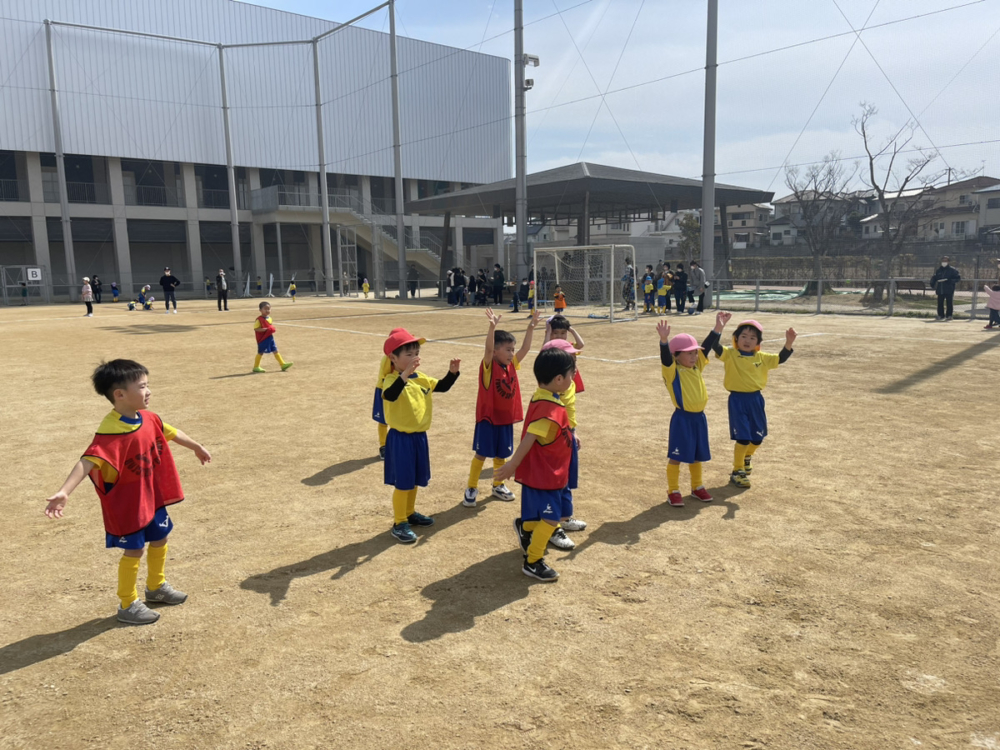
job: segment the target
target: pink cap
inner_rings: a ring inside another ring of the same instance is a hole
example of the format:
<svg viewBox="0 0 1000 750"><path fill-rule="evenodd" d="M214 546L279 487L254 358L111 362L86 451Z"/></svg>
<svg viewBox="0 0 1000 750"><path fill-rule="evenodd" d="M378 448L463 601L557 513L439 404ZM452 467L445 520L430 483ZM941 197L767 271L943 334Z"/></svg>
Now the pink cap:
<svg viewBox="0 0 1000 750"><path fill-rule="evenodd" d="M561 339L553 339L543 345L542 350L551 349L558 349L575 354L579 352L569 341Z"/></svg>
<svg viewBox="0 0 1000 750"><path fill-rule="evenodd" d="M669 349L672 355L679 352L692 351L702 348L696 339L690 334L683 333L675 336L669 343Z"/></svg>
<svg viewBox="0 0 1000 750"><path fill-rule="evenodd" d="M738 324L736 328L746 325L752 326L759 331L762 336L763 334L763 328L761 324L755 320L751 319L747 319Z"/></svg>

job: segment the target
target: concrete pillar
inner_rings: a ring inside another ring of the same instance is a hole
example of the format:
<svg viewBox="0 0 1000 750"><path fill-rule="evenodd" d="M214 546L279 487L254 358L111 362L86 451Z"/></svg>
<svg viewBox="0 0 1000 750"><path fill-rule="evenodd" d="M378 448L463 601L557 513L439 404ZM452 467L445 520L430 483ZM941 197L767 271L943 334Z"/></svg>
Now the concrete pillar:
<svg viewBox="0 0 1000 750"><path fill-rule="evenodd" d="M40 159L38 152L27 152L25 156L25 173L29 188L33 243L35 263L43 268L43 279L45 290L44 299L51 300L53 294L51 258L47 231Z"/></svg>
<svg viewBox="0 0 1000 750"><path fill-rule="evenodd" d="M324 270L322 236L322 226L317 224L311 224L309 228L310 264L310 268L317 268L317 289L323 288L322 277ZM308 278L303 279L297 279L297 282L303 284L307 282Z"/></svg>
<svg viewBox="0 0 1000 750"><path fill-rule="evenodd" d="M266 284L266 268L265 255L264 228L262 224L254 220L251 226L251 285L255 284L257 275L261 277L262 283Z"/></svg>
<svg viewBox="0 0 1000 750"><path fill-rule="evenodd" d="M113 231L115 251L119 277L118 281L122 296L128 300L134 293L134 283L131 264L130 247L128 235L124 189L120 159L112 157L108 159L109 181L113 213Z"/></svg>
<svg viewBox="0 0 1000 750"><path fill-rule="evenodd" d="M454 217L452 221L454 229L454 244L456 263L458 267L465 269L468 274L470 266L466 264L466 258L463 234L463 226L462 217Z"/></svg>
<svg viewBox="0 0 1000 750"><path fill-rule="evenodd" d="M494 244L496 260L494 262L500 264L502 268L505 268L504 247L504 235L503 231L504 225L503 218L496 219Z"/></svg>
<svg viewBox="0 0 1000 750"><path fill-rule="evenodd" d="M200 291L204 289L204 280L206 275L204 271L200 235L200 222L196 219L189 219L187 221L187 244L193 297L200 297Z"/></svg>
<svg viewBox="0 0 1000 750"><path fill-rule="evenodd" d="M361 197L362 195L363 211L365 216L370 216L372 212L371 191L371 183L370 176L365 175L360 177Z"/></svg>

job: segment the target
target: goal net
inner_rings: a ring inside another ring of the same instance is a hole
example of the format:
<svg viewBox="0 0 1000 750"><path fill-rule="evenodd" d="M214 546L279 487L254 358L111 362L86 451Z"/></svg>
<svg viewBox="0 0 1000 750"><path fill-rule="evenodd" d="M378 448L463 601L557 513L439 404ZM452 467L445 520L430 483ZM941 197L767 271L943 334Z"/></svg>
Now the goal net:
<svg viewBox="0 0 1000 750"><path fill-rule="evenodd" d="M557 285L565 296L567 316L606 319L612 322L637 319L637 293L634 248L630 245L606 245L602 246L578 246L534 249L533 260L536 302L544 312L554 312L554 301Z"/></svg>

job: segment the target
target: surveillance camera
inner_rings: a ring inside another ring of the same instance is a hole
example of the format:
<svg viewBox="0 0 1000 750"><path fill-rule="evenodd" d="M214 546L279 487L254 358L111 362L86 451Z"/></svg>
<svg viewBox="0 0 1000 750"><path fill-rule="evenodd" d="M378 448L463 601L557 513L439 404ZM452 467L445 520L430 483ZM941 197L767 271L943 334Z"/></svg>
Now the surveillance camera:
<svg viewBox="0 0 1000 750"><path fill-rule="evenodd" d="M527 66L532 66L537 67L540 65L540 61L539 57L535 55L525 54L524 57L524 64Z"/></svg>
<svg viewBox="0 0 1000 750"><path fill-rule="evenodd" d="M524 90L527 91L532 89L534 84L534 80L532 79L525 79L524 82Z"/></svg>

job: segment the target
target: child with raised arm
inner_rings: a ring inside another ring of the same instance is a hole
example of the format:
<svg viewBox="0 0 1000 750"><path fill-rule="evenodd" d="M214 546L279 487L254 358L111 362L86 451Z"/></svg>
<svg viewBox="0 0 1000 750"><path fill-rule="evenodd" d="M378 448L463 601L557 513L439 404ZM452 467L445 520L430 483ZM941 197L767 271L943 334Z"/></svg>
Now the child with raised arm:
<svg viewBox="0 0 1000 750"><path fill-rule="evenodd" d="M709 333L701 346L691 334L679 334L672 339L668 338L672 327L665 321L659 321L656 328L660 338L660 352L662 376L674 407L669 428L667 480L668 484L668 503L674 507L683 507L684 501L679 489L680 463L689 464L692 495L703 502L712 502L712 497L703 485L702 464L711 459L708 438L707 420L704 411L708 398L702 372L708 362L707 355L717 343L723 327L729 317L728 313L720 312L717 316L715 329Z"/></svg>
<svg viewBox="0 0 1000 750"><path fill-rule="evenodd" d="M749 476L752 470L751 458L767 434L767 422L762 391L767 384L769 371L786 362L793 352L792 348L797 335L793 328L786 329L784 346L778 354L767 354L760 351L763 334L762 325L754 320L745 320L738 325L733 336L733 347L724 347L717 341L713 346L716 356L724 363L724 386L730 393L728 403L730 434L735 443L733 469L729 480L738 487L750 488ZM730 318L728 312L722 319L723 328Z"/></svg>
<svg viewBox="0 0 1000 750"><path fill-rule="evenodd" d="M182 604L188 597L165 581L167 539L173 525L165 507L185 499L168 442L172 441L193 451L202 464L210 462L211 457L207 450L184 433L164 423L158 415L146 410L150 397L147 369L136 361L119 359L101 364L91 376L95 390L113 404L113 410L104 418L93 440L58 492L47 499L46 516L55 519L61 518L69 495L89 475L101 502L106 534L106 548L122 548L124 552L118 567L118 621L132 625L151 624L160 617L139 600L136 587L140 561L145 547L149 545L144 601L167 604Z"/></svg>
<svg viewBox="0 0 1000 750"><path fill-rule="evenodd" d="M564 312L567 306L566 297L560 285L556 285L553 294L553 305L554 311L558 314Z"/></svg>
<svg viewBox="0 0 1000 750"><path fill-rule="evenodd" d="M388 357L392 368L384 379L382 395L389 431L387 437L384 470L384 484L395 486L392 499L394 519L391 535L402 543L414 543L418 539L411 526L433 526L434 519L414 511L418 486L427 486L430 476L429 450L426 434L432 420L432 393L449 391L459 376L460 359L451 359L448 375L439 380L418 371L420 347L426 340L415 337L403 328L395 328L383 345L384 354Z"/></svg>
<svg viewBox="0 0 1000 750"><path fill-rule="evenodd" d="M574 355L554 347L540 351L533 364L533 370L538 386L530 401L519 446L511 460L497 472L502 480L512 476L522 485L520 518L514 519L514 529L524 557L522 572L527 576L546 582L558 580L558 573L544 562L544 556L548 541L558 528L561 520L568 520L573 514L572 496L568 487L573 448L576 439L571 430L565 406L559 396L571 386L575 365Z"/></svg>
<svg viewBox="0 0 1000 750"><path fill-rule="evenodd" d="M278 351L274 338L276 329L270 316L271 304L265 301L258 304L260 315L255 319L254 330L258 350L252 372L257 373L266 372L261 366L263 354L273 354L282 370L287 371L294 363L286 362Z"/></svg>
<svg viewBox="0 0 1000 750"><path fill-rule="evenodd" d="M496 473L513 453L513 425L523 420L523 414L518 375L521 361L530 351L533 334L540 315L535 311L524 335L521 347L515 354L516 339L510 332L496 329L502 317L488 308L485 313L489 323L483 359L480 364L476 408L476 423L473 444L474 453L462 505L475 508L478 495L478 482L486 457L492 457L494 474L492 496L504 501L514 501L514 495L502 480L496 479Z"/></svg>

